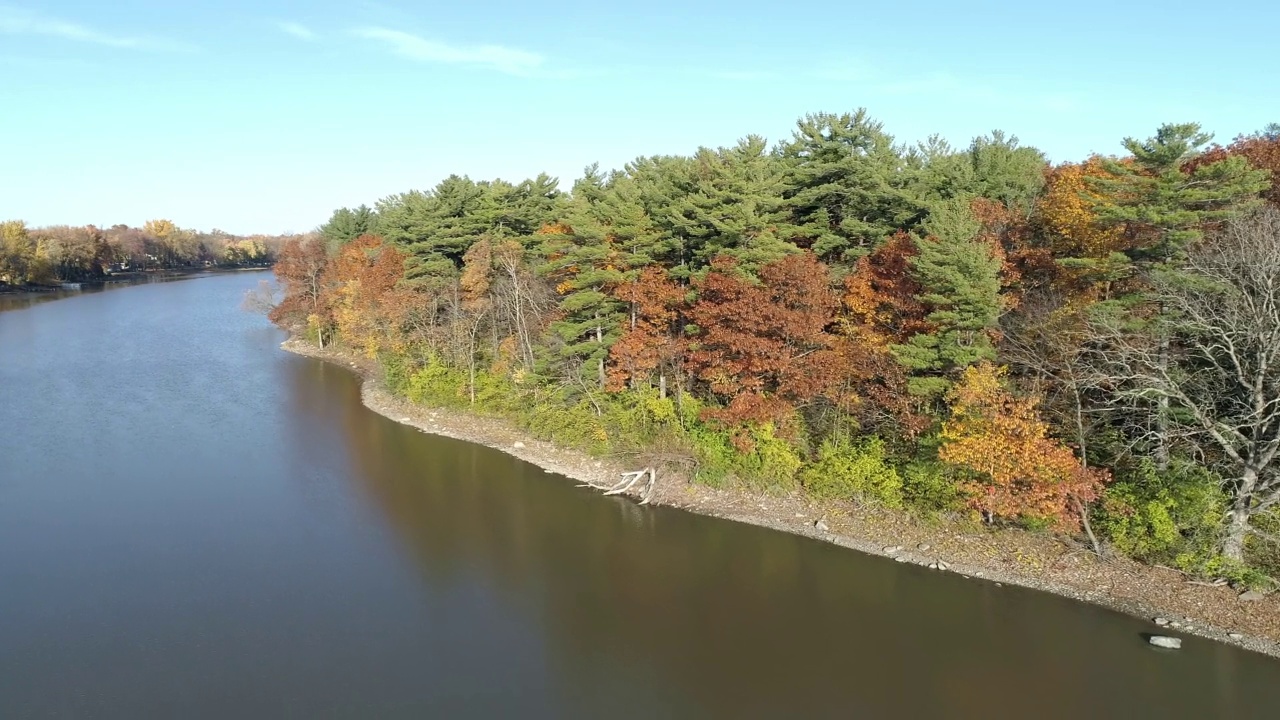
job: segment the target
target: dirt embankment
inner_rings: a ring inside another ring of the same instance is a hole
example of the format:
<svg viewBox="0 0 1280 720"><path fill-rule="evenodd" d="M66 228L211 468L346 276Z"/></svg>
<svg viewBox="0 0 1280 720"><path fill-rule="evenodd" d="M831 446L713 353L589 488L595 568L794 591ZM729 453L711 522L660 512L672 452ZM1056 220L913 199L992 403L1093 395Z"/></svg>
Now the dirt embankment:
<svg viewBox="0 0 1280 720"><path fill-rule="evenodd" d="M901 513L861 508L851 503L821 503L797 493L782 495L763 494L737 489L712 489L669 477L660 479L649 502L815 538L860 551L960 574L970 579L1029 587L1100 605L1153 621L1152 631L1202 636L1280 658L1280 592L1258 600L1245 600L1232 587L1201 585L1176 570L1145 565L1122 558L1100 559L1083 547L1053 536L1016 530L992 530L961 522L926 522ZM638 469L535 439L505 421L415 404L388 391L374 362L343 350L323 349L294 338L281 345L287 351L344 365L363 376L362 396L365 406L391 419L427 432L493 447L552 472L598 486L614 485L622 472Z"/></svg>

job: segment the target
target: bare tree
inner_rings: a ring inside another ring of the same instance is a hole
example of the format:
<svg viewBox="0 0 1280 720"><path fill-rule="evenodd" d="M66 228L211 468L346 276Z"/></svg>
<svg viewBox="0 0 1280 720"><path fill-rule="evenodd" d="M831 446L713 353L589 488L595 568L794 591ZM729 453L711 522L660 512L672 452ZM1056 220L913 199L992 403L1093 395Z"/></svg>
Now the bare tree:
<svg viewBox="0 0 1280 720"><path fill-rule="evenodd" d="M535 337L543 328L550 303L546 295L546 288L538 282L526 263L523 249L516 241L508 241L493 247L493 263L498 274L494 280L493 293L497 306L502 309L504 318L517 342L521 363L526 370L532 370L535 365Z"/></svg>
<svg viewBox="0 0 1280 720"><path fill-rule="evenodd" d="M240 307L245 311L257 314L268 315L278 305L277 294L277 288L270 282L266 280L260 280L256 288L247 291Z"/></svg>
<svg viewBox="0 0 1280 720"><path fill-rule="evenodd" d="M1280 211L1270 208L1230 220L1221 232L1191 248L1181 270L1160 273L1155 279L1155 298L1165 310L1154 334L1132 330L1118 314L1097 320L1095 362L1119 400L1168 401L1172 435L1227 479L1225 486L1230 501L1222 547L1224 557L1242 561L1247 536L1253 531L1252 518L1280 503L1280 374ZM1161 339L1169 337L1171 350L1166 354Z"/></svg>
<svg viewBox="0 0 1280 720"><path fill-rule="evenodd" d="M1002 354L1029 384L1032 393L1043 398L1040 411L1057 427L1061 428L1073 446L1082 466L1088 468L1094 458L1090 451L1090 438L1094 435L1098 421L1098 377L1088 365L1088 324L1081 310L1068 304L1065 297L1050 291L1030 296L1022 302L1019 313L1007 315L1002 322ZM1103 556L1103 549L1091 527L1088 504L1072 497L1095 554Z"/></svg>

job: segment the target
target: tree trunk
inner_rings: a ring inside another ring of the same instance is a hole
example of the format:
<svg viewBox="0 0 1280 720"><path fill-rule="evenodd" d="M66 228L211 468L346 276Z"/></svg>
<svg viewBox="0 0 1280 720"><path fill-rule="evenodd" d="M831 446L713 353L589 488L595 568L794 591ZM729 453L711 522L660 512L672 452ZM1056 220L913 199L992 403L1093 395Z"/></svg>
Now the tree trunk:
<svg viewBox="0 0 1280 720"><path fill-rule="evenodd" d="M1088 506L1073 495L1072 499L1074 502L1081 519L1082 526L1086 534L1097 557L1103 558L1103 550L1092 528L1089 517Z"/></svg>
<svg viewBox="0 0 1280 720"><path fill-rule="evenodd" d="M1168 444L1168 437L1169 433L1168 420L1170 409L1170 401L1167 395L1161 394L1157 401L1155 423L1156 421L1156 446L1154 450L1154 459L1158 470L1162 472L1167 471L1170 461L1170 452ZM1164 375L1168 373L1170 350L1170 342L1168 336L1163 336L1160 341L1158 361L1160 374Z"/></svg>
<svg viewBox="0 0 1280 720"><path fill-rule="evenodd" d="M476 384L476 371L474 354L473 352L469 365L469 396L470 404L474 405L476 401L475 382Z"/></svg>
<svg viewBox="0 0 1280 720"><path fill-rule="evenodd" d="M1234 499L1231 509L1228 513L1227 529L1222 548L1224 556L1230 560L1243 562L1245 541L1250 528L1250 520L1252 513L1252 501L1258 481L1258 471L1252 467L1246 467L1240 478L1239 484L1234 493Z"/></svg>
<svg viewBox="0 0 1280 720"><path fill-rule="evenodd" d="M1223 556L1232 561L1244 563L1244 546L1249 527L1250 510L1239 503L1228 513L1227 530L1223 545Z"/></svg>
<svg viewBox="0 0 1280 720"><path fill-rule="evenodd" d="M600 390L604 390L607 384L606 365L604 357L598 358L598 384ZM603 345L603 333L601 325L597 325L595 331L596 343ZM597 313L597 321L599 319Z"/></svg>

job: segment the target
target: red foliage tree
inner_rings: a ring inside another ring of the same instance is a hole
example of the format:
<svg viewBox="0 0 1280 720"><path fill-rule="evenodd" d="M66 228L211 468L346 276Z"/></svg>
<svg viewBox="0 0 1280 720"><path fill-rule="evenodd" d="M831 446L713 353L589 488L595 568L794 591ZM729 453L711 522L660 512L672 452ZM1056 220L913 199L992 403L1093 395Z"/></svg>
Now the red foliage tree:
<svg viewBox="0 0 1280 720"><path fill-rule="evenodd" d="M282 287L283 295L282 300L269 314L270 321L290 330L306 323L310 315L328 315L320 303L324 290L324 275L328 261L323 243L317 239L293 238L283 244L273 271Z"/></svg>
<svg viewBox="0 0 1280 720"><path fill-rule="evenodd" d="M982 227L979 237L989 243L1002 260L1001 279L1011 306L1016 305L1022 293L1029 289L1051 283L1057 276L1058 267L1050 249L1038 241L1032 224L1026 215L1010 209L1001 202L985 198L975 198L971 205L971 211Z"/></svg>
<svg viewBox="0 0 1280 720"><path fill-rule="evenodd" d="M762 266L759 285L737 274L734 259L718 257L705 277L695 283L699 298L689 309L688 318L700 328L697 336L687 339L687 363L692 373L705 383L712 394L728 403L723 409L708 411L708 416L730 424L779 421L792 413L796 404L822 396L835 398L844 373L838 337L832 331L840 299L830 286L827 268L807 251Z"/></svg>
<svg viewBox="0 0 1280 720"><path fill-rule="evenodd" d="M1264 200L1280 208L1280 136L1267 134L1242 136L1238 137L1227 147L1215 147L1193 160L1189 169L1202 165L1211 164L1233 155L1244 156L1254 168L1269 171L1271 186L1262 193Z"/></svg>

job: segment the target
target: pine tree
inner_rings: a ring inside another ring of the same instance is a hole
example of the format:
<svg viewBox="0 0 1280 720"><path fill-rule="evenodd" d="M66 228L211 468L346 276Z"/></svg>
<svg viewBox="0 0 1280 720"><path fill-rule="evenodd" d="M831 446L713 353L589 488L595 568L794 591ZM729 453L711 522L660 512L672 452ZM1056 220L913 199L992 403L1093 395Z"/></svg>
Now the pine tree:
<svg viewBox="0 0 1280 720"><path fill-rule="evenodd" d="M533 244L531 237L538 228L555 221L563 211L563 201L555 179L544 174L516 185L502 180L476 182L465 176L450 175L429 192L413 191L385 199L378 203L376 229L382 237L405 248L410 255L406 266L408 279L416 286L438 288L457 278L466 250L481 237L500 238L519 238L525 244Z"/></svg>
<svg viewBox="0 0 1280 720"><path fill-rule="evenodd" d="M920 300L927 308L926 320L933 329L912 336L906 343L892 346L895 356L912 374L908 386L912 394L928 398L937 398L948 389L957 371L983 360L992 360L995 356L992 334L1002 310L1000 273L1002 262L990 244L977 238L981 226L968 207L970 199L961 197L941 203L935 207L924 227L929 236L916 242L918 253L911 261L912 274L923 290Z"/></svg>
<svg viewBox="0 0 1280 720"><path fill-rule="evenodd" d="M1047 162L1043 153L1032 147L1020 146L1017 136L1006 136L1001 130L995 130L988 136L981 136L973 139L967 154L972 170L973 183L971 190L978 196L997 201L1025 216L1029 215L1044 186Z"/></svg>
<svg viewBox="0 0 1280 720"><path fill-rule="evenodd" d="M709 266L712 259L719 256L733 257L747 272L753 272L763 265L796 252L796 246L778 237L777 227L781 218L779 211L784 183L784 168L767 150L766 140L758 136L749 136L733 147L716 150L700 149L675 180L682 193L675 200L671 215L674 231L684 239L694 271Z"/></svg>
<svg viewBox="0 0 1280 720"><path fill-rule="evenodd" d="M1096 203L1094 209L1104 224L1123 227L1140 241L1128 254L1133 262L1144 267L1178 261L1188 246L1201 239L1206 225L1219 221L1257 201L1257 194L1268 187L1265 172L1253 169L1244 157L1232 156L1210 164L1197 165L1192 163L1213 136L1202 131L1197 123L1161 125L1154 137L1141 141L1127 137L1122 143L1133 157L1123 160L1106 160L1103 164L1108 174L1089 177L1092 187L1105 201Z"/></svg>
<svg viewBox="0 0 1280 720"><path fill-rule="evenodd" d="M365 205L361 205L354 209L342 208L335 211L328 222L320 227L320 234L324 239L329 253L336 255L341 247L361 236L371 233L373 229L374 217L373 210Z"/></svg>
<svg viewBox="0 0 1280 720"><path fill-rule="evenodd" d="M547 257L540 271L555 282L554 289L559 299L557 319L551 323L550 329L557 341L551 348L553 362L570 365L562 372L575 373L590 368L594 383L603 389L607 380L605 363L610 347L618 336L625 307L613 294L614 288L625 280L624 258L612 236L580 235L569 225L553 224L541 230L541 250Z"/></svg>
<svg viewBox="0 0 1280 720"><path fill-rule="evenodd" d="M913 226L923 215L921 204L909 188L912 182L906 157L880 123L873 121L864 109L840 115L827 113L808 115L799 121L792 140L780 146L779 153L788 166L788 186L785 197L795 243L812 249L823 260L849 265L898 229Z"/></svg>

